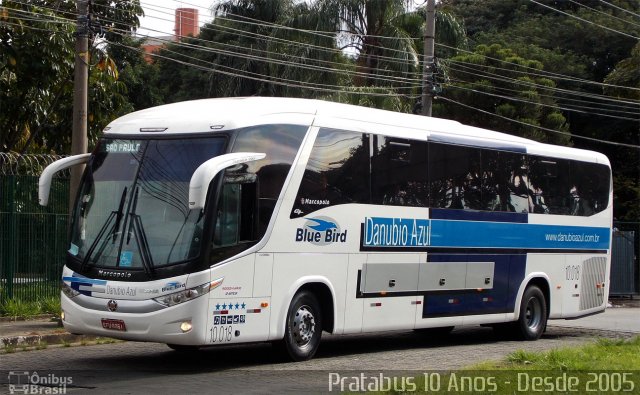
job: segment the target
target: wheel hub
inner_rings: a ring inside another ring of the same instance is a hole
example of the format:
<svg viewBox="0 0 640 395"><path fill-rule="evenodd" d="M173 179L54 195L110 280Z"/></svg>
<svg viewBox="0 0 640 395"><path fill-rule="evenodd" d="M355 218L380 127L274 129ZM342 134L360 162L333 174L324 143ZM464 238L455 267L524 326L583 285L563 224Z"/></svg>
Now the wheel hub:
<svg viewBox="0 0 640 395"><path fill-rule="evenodd" d="M314 336L315 330L315 319L311 311L308 306L302 306L296 311L293 322L293 336L298 346L304 346L308 344Z"/></svg>
<svg viewBox="0 0 640 395"><path fill-rule="evenodd" d="M542 319L541 314L541 308L540 303L537 299L533 298L528 301L526 308L525 314L527 325L530 329L535 330L540 324Z"/></svg>

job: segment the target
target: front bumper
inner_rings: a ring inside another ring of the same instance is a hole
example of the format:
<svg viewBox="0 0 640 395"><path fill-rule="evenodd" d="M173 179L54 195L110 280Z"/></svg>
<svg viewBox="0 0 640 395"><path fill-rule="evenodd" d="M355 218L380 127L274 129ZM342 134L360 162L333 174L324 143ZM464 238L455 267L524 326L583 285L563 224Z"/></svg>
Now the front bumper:
<svg viewBox="0 0 640 395"><path fill-rule="evenodd" d="M64 313L63 325L68 332L76 334L85 334L108 337L126 340L155 342L184 345L204 345L206 338L207 316L209 298L205 296L171 307L161 308L155 311L131 313L106 311L87 308L75 302L77 298L84 305L106 304L111 300L83 295L79 295L71 299L62 292L61 297L61 306ZM124 322L126 330L103 329L102 319L113 320L120 320ZM113 300L117 303L121 302L130 306L135 303L146 304L150 301ZM183 332L181 324L187 321L191 322L192 328L187 332ZM82 302L80 298L91 298Z"/></svg>

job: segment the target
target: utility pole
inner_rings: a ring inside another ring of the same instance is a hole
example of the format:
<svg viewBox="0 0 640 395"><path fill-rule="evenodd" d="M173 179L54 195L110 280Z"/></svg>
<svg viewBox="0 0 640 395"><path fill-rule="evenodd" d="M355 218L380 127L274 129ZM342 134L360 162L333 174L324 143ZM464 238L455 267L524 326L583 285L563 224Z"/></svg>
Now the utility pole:
<svg viewBox="0 0 640 395"><path fill-rule="evenodd" d="M434 51L435 29L435 0L427 0L426 13L426 23L424 33L423 85L422 94L422 115L427 116L431 116L432 114L433 83L434 79Z"/></svg>
<svg viewBox="0 0 640 395"><path fill-rule="evenodd" d="M71 154L74 155L86 153L88 148L87 125L88 97L88 73L89 55L88 46L89 24L88 7L89 9L89 0L77 0L77 9L78 13L76 29L75 56L74 83L73 118L72 133ZM83 169L83 166L75 166L71 168L70 197L69 207L73 208L73 203L80 181Z"/></svg>

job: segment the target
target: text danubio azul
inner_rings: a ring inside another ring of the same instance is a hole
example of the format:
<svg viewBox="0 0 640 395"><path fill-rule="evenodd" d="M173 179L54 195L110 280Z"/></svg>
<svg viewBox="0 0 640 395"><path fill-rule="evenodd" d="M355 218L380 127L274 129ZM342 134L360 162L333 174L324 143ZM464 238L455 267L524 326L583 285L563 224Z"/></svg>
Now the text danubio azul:
<svg viewBox="0 0 640 395"><path fill-rule="evenodd" d="M365 217L363 244L364 247L422 247L430 245L430 220L424 219L390 218L382 217Z"/></svg>

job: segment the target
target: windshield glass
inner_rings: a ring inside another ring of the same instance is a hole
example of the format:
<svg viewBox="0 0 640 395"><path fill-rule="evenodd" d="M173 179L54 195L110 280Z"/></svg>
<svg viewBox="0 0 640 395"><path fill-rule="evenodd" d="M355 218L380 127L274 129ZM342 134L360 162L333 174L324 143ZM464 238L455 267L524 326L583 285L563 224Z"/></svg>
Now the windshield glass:
<svg viewBox="0 0 640 395"><path fill-rule="evenodd" d="M205 161L223 153L225 142L225 137L169 140L140 140L102 139L86 169L75 211L69 253L81 261L83 266L92 266L127 269L143 269L148 272L156 267L184 261L196 257L200 251L202 226L202 211L188 209L189 181L196 168Z"/></svg>

